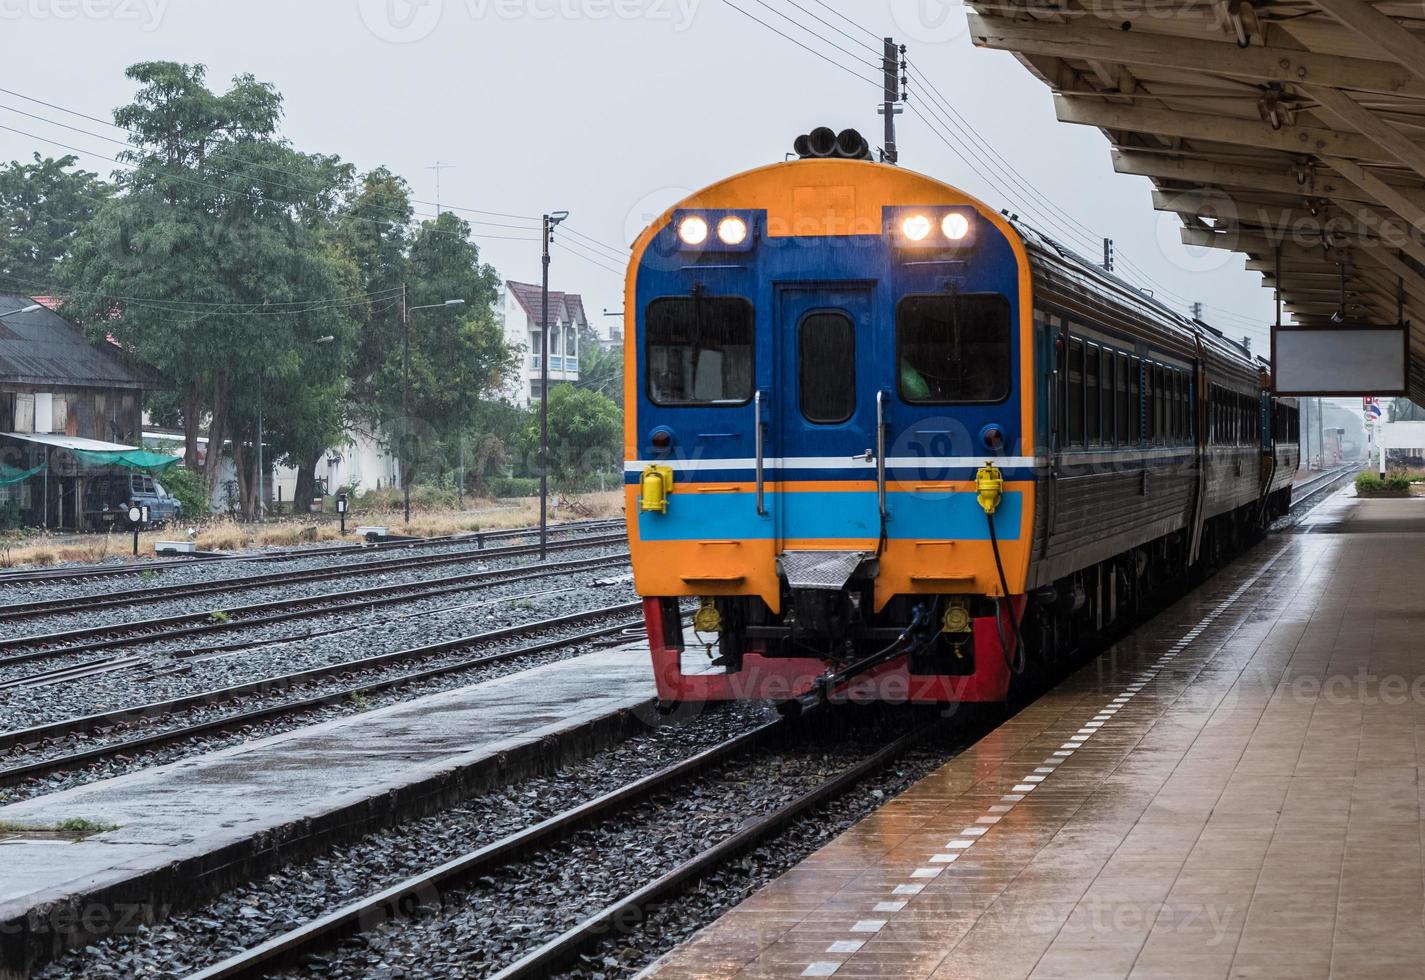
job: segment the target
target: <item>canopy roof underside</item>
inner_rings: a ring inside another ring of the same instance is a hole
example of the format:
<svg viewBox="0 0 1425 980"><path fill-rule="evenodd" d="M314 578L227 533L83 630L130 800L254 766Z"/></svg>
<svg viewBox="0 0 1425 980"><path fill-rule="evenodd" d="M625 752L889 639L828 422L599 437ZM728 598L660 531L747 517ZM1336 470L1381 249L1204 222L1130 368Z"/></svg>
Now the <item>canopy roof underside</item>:
<svg viewBox="0 0 1425 980"><path fill-rule="evenodd" d="M1414 401L1425 400L1425 5L1354 0L1226 0L1007 2L971 1L970 34L979 46L1012 51L1053 90L1059 120L1098 127L1112 143L1115 170L1152 179L1154 207L1180 216L1184 243L1245 252L1248 267L1279 292L1286 322L1397 324L1402 316L1411 324L1407 384Z"/></svg>

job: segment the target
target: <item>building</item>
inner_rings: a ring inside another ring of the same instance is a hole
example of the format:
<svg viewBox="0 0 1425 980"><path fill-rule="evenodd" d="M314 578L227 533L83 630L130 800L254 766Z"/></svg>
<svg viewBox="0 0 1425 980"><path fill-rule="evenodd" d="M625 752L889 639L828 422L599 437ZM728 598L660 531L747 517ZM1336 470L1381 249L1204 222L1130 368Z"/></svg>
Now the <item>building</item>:
<svg viewBox="0 0 1425 980"><path fill-rule="evenodd" d="M111 343L91 343L80 330L53 311L50 299L0 294L0 507L9 512L8 520L59 527L78 527L84 524L84 479L112 469L102 456L140 449L143 391L161 385L156 371Z"/></svg>
<svg viewBox="0 0 1425 980"><path fill-rule="evenodd" d="M520 366L506 387L505 396L509 402L524 408L542 396L541 381L541 289L540 285L506 281L498 305L506 344L521 354ZM551 290L548 294L550 348L549 383L579 380L579 334L589 326L581 295Z"/></svg>

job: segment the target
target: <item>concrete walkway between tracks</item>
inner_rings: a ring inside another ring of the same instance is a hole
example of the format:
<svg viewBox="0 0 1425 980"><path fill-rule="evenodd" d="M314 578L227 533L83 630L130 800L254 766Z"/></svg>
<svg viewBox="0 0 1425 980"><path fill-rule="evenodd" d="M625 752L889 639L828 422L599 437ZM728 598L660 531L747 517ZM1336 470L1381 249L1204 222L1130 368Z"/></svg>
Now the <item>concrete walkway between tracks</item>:
<svg viewBox="0 0 1425 980"><path fill-rule="evenodd" d="M477 684L326 722L207 754L0 807L0 977L15 975L53 949L150 920L167 908L185 906L333 840L347 839L409 815L428 812L482 789L557 763L562 752L581 754L617 738L630 721L618 712L648 703L654 694L646 642L548 664ZM48 829L75 818L117 828L76 841L16 830L16 826ZM578 731L577 748L556 736Z"/></svg>
<svg viewBox="0 0 1425 980"><path fill-rule="evenodd" d="M646 972L659 980L804 977L1017 978L1425 977L1425 874L1422 868L1422 755L1425 744L1425 500L1357 500L1348 493L1332 498L1294 532L1272 537L949 763L752 896Z"/></svg>

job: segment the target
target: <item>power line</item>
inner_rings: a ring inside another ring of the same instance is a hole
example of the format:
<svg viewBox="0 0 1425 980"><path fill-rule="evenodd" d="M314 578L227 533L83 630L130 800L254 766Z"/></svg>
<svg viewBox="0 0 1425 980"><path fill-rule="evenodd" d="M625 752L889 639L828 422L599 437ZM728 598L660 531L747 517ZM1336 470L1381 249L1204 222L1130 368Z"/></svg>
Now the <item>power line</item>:
<svg viewBox="0 0 1425 980"><path fill-rule="evenodd" d="M865 48L873 54L879 61L883 56L883 48L870 45L813 13L794 0L785 0L791 5L824 26L829 28L848 40ZM860 28L873 37L876 36L864 28ZM845 19L838 11L831 11Z"/></svg>
<svg viewBox="0 0 1425 980"><path fill-rule="evenodd" d="M847 49L796 20L790 15L771 5L764 0L753 0L759 5L787 21L796 27L851 58L854 62L876 70L880 70L881 64L862 61L861 56ZM796 8L806 13L805 9L796 4L793 0L787 0Z"/></svg>
<svg viewBox="0 0 1425 980"><path fill-rule="evenodd" d="M815 49L766 22L728 0L721 0L722 3L806 51L878 89L882 89L882 83L859 73L853 68Z"/></svg>
<svg viewBox="0 0 1425 980"><path fill-rule="evenodd" d="M629 257L630 249L619 249L605 244L570 227L567 222L560 226L565 231L588 244L609 253L609 257L621 262L626 262Z"/></svg>
<svg viewBox="0 0 1425 980"><path fill-rule="evenodd" d="M553 243L569 252L573 256L580 258L592 265L621 278L626 275L626 270L618 269L599 260L586 252L582 252L567 240L556 239Z"/></svg>
<svg viewBox="0 0 1425 980"><path fill-rule="evenodd" d="M0 124L0 129L90 157L107 161L135 172L139 169L138 165L35 134ZM167 176L194 185L226 193L228 189L216 184L180 173L167 172ZM538 237L492 235L472 230L470 236L490 240L509 240L536 241ZM373 224L381 224L376 219L347 214L348 218ZM432 227L432 233L449 235L460 239L455 233ZM414 217L427 219L431 216L412 212ZM247 175L224 171L244 179ZM509 226L518 230L527 230L514 226ZM394 209L378 208L378 210L390 210Z"/></svg>

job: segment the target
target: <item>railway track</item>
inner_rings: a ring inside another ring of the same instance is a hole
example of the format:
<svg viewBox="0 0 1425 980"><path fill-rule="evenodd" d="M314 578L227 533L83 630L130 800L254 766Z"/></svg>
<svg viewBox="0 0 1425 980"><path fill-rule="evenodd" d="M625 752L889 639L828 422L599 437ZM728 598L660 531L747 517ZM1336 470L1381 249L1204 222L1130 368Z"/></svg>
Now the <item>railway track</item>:
<svg viewBox="0 0 1425 980"><path fill-rule="evenodd" d="M407 538L395 541L319 547L293 547L246 554L211 554L184 558L147 560L142 563L110 566L88 566L0 571L0 586L79 581L138 575L178 568L188 568L197 564L234 563L257 563L379 551L475 543L478 551L488 542L527 537L538 533L538 527L524 527L484 532L473 532L442 536ZM613 530L623 526L623 520L594 520L550 525L550 536L585 533L604 529Z"/></svg>
<svg viewBox="0 0 1425 980"><path fill-rule="evenodd" d="M193 974L191 980L225 980L268 975L306 956L329 950L344 938L431 910L450 892L511 869L589 829L629 819L638 808L650 805L686 782L708 774L786 735L789 722L780 720L766 723L659 771L386 888ZM651 909L685 892L710 873L779 834L795 820L838 798L868 776L876 774L939 726L932 724L910 731L783 804L749 819L745 824L649 881L636 875L618 899L504 967L495 977L547 977L612 935L617 922L641 921Z"/></svg>
<svg viewBox="0 0 1425 980"><path fill-rule="evenodd" d="M327 679L406 665L414 662L536 636L573 627L581 630L573 635L560 635L508 650L469 656L434 666L382 676L300 698L159 731L152 731L66 754L0 770L0 787L13 785L136 752L149 751L198 737L307 712L329 705L431 679L502 664L573 645L595 641L641 627L640 603L634 602L533 622L359 659L303 670L160 702L59 721L0 734L0 751L136 724L151 725L184 711L283 694Z"/></svg>
<svg viewBox="0 0 1425 980"><path fill-rule="evenodd" d="M1 639L0 650L22 650L0 658L0 668L127 646L224 633L273 623L366 609L471 590L475 587L504 585L594 568L626 564L626 555L574 560L544 565L473 572L427 581L376 586L201 612ZM55 672L46 672L0 682L0 690L32 683Z"/></svg>
<svg viewBox="0 0 1425 980"><path fill-rule="evenodd" d="M454 554L404 556L377 561L224 579L176 586L160 586L81 596L7 604L0 608L0 621L41 617L65 612L92 611L146 602L165 601L214 594L228 594L276 585L286 585L458 564L478 559L496 560L538 553L538 545L511 545L498 548L464 551ZM548 551L563 551L623 543L627 537L619 533L548 544Z"/></svg>

